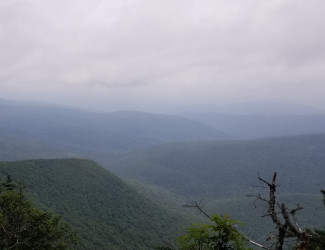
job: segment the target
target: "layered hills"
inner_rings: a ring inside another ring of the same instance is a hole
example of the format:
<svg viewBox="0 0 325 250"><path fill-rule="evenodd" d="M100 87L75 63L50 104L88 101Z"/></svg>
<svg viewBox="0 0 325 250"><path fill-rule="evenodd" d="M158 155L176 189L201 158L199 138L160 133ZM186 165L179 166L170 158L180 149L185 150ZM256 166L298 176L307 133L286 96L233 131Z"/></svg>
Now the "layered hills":
<svg viewBox="0 0 325 250"><path fill-rule="evenodd" d="M184 118L168 115L164 115L136 112L125 112L97 113L57 107L26 106L14 105L0 104L0 144L7 148L12 148L14 152L17 147L22 152L16 156L22 159L27 159L20 156L23 155L29 159L37 157L60 157L79 156L94 159L99 159L111 153L127 151L134 149L168 142L181 141L210 140L216 140L229 138L230 137L210 126ZM0 159L13 160L17 159L14 155L4 154L9 150L2 150ZM22 148L23 144L31 145L25 152Z"/></svg>
<svg viewBox="0 0 325 250"><path fill-rule="evenodd" d="M310 134L325 133L325 114L292 115L276 115L268 116L259 114L239 115L210 112L189 112L187 113L181 113L180 115L187 118L198 121L213 127L230 135L234 138L245 140L246 139L255 139L269 137L291 136L296 135Z"/></svg>
<svg viewBox="0 0 325 250"><path fill-rule="evenodd" d="M277 116L249 115L222 115L214 113L189 113L176 116L127 111L123 112L100 113L80 111L72 109L57 107L24 106L20 103L0 102L0 160L5 161L40 158L71 158L54 160L33 160L14 162L0 162L0 172L3 179L9 173L16 180L23 182L31 198L41 207L59 214L72 224L81 236L79 249L151 249L165 240L176 238L176 232L182 232L184 222L182 204L193 200L200 201L209 213L229 214L247 225L247 232L254 236L265 235L272 225L256 220L256 214L263 215L263 211L254 209L254 200L251 196L264 190L257 177L271 178L274 172L278 172L279 198L284 200L295 206L297 202L305 207L306 212L300 219L309 226L319 226L323 212L320 189L324 189L325 163L325 118L321 115ZM87 158L101 163L106 169L89 160L71 159L76 157ZM124 179L129 185L110 173L109 171Z"/></svg>
<svg viewBox="0 0 325 250"><path fill-rule="evenodd" d="M212 141L244 139L256 139L260 138L310 134L325 133L325 115L319 115L264 116L260 115L234 115L211 113L183 113L177 116L128 111L104 113L91 112L53 106L22 105L24 104L0 101L0 159L9 160L45 157L51 158L58 157L81 157L94 159L104 164L108 154L124 152L166 143L193 141ZM16 156L5 152L21 152ZM1 150L3 147L9 150Z"/></svg>

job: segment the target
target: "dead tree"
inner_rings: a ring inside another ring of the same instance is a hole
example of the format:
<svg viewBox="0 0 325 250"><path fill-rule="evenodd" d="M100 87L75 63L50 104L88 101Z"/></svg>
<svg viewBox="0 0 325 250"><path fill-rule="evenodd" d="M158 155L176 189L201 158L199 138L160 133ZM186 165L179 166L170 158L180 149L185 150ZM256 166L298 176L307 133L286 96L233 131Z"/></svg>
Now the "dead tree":
<svg viewBox="0 0 325 250"><path fill-rule="evenodd" d="M296 243L295 248L298 250L304 250L311 236L304 230L300 228L296 221L295 216L297 212L303 208L298 203L296 208L289 210L284 203L279 204L276 200L276 195L275 197L276 189L276 178L277 174L275 171L271 182L268 182L263 179L259 177L259 180L267 185L269 190L269 195L267 199L263 198L260 194L256 197L260 200L267 202L267 213L263 216L269 216L272 220L276 227L277 231L276 235L274 235L274 242L270 249L278 250L282 250L283 248L285 238L290 236L296 238Z"/></svg>
<svg viewBox="0 0 325 250"><path fill-rule="evenodd" d="M269 238L273 240L272 246L266 246L258 243L252 240L248 237L240 232L236 229L237 232L244 238L252 244L263 249L274 250L282 250L284 246L285 239L289 237L295 239L295 250L305 250L312 239L312 235L310 234L310 230L303 230L298 224L296 218L296 213L304 208L298 204L294 209L288 209L285 203L278 203L275 195L277 186L276 181L277 174L275 171L271 183L259 177L257 178L266 185L269 190L268 198L263 198L261 194L256 195L257 199L267 203L267 209L266 214L262 217L271 217L272 221L276 227L277 232ZM183 205L184 207L195 208L206 217L211 220L211 218L201 207L195 200L192 204L187 204ZM325 190L320 190L323 194L324 198L324 207L325 205Z"/></svg>

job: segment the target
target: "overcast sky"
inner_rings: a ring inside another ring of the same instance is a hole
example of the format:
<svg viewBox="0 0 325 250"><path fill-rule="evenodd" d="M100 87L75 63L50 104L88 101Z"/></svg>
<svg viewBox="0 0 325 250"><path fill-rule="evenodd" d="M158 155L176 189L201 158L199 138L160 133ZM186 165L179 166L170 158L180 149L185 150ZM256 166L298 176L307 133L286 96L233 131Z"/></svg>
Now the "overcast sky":
<svg viewBox="0 0 325 250"><path fill-rule="evenodd" d="M229 103L237 101L251 101L268 100L285 101L311 105L322 108L325 104L325 0L138 0L0 0L0 98L43 101L102 109L140 109L146 106L151 109L196 103Z"/></svg>

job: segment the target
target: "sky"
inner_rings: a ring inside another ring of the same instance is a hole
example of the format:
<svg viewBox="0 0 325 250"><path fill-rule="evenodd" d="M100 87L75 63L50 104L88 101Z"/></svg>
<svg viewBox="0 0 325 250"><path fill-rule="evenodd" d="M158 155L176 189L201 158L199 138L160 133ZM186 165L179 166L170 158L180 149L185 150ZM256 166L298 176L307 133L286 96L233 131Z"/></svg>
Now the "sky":
<svg viewBox="0 0 325 250"><path fill-rule="evenodd" d="M136 0L0 0L0 98L45 102L84 107L100 110L119 110L123 109L156 110L173 109L173 107L197 104L224 104L236 102L263 101L290 102L313 106L322 109L325 105L325 0Z"/></svg>

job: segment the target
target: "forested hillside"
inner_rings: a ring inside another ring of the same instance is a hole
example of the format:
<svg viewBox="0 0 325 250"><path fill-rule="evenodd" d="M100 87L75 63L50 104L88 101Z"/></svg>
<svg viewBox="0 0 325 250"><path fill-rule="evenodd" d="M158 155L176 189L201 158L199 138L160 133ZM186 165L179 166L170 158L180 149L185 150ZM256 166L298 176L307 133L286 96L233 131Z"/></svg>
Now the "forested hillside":
<svg viewBox="0 0 325 250"><path fill-rule="evenodd" d="M291 210L299 204L304 208L297 215L298 222L303 228L312 227L320 228L324 227L325 215L320 189L324 189L325 163L325 135L313 135L249 141L180 143L157 146L152 148L121 155L112 160L109 165L112 170L124 178L135 180L130 182L133 186L152 199L168 204L168 198L180 206L183 199L183 204L197 201L208 214L216 213L230 216L246 224L240 230L253 239L264 242L275 227L269 218L265 217L267 204L256 198L260 193L264 199L268 197L268 190L266 184L258 181L258 176L270 181L274 172L278 173L277 186L277 197L279 202L285 202ZM145 187L140 183L146 183Z"/></svg>
<svg viewBox="0 0 325 250"><path fill-rule="evenodd" d="M0 161L12 161L39 158L44 160L32 160L13 162L0 162L0 172L3 179L8 173L17 181L22 181L27 188L27 194L42 208L62 215L78 232L80 236L79 249L150 249L169 240L175 240L190 221L203 221L200 217L193 218L193 214L183 209L182 205L194 200L200 202L209 213L229 214L247 225L243 230L252 238L264 240L273 225L260 218L263 214L263 206L255 208L253 195L263 192L257 177L267 178L278 171L279 198L287 201L294 206L298 202L305 207L299 219L306 226L322 226L321 219L324 215L319 190L324 189L325 163L325 134L319 134L281 137L250 140L234 140L244 134L249 138L276 135L272 132L295 133L305 126L312 132L322 131L322 116L311 116L308 123L308 116L291 117L293 127L289 128L282 118L275 124L276 117L270 118L270 126L262 127L269 122L263 117L252 117L246 116L239 119L217 119L210 123L203 120L199 122L175 116L132 112L95 113L55 107L23 106L4 103L0 105ZM44 158L87 158L91 160L65 159L53 160L45 160ZM126 180L127 185L109 171ZM90 160L98 161L105 169Z"/></svg>
<svg viewBox="0 0 325 250"><path fill-rule="evenodd" d="M157 185L179 194L191 197L219 197L239 194L244 195L255 187L258 176L271 176L275 170L278 174L281 187L286 192L317 192L324 187L325 165L325 135L315 135L311 136L300 136L248 141L210 142L185 142L158 146L121 155L112 159L108 165L111 170L123 178L131 178L145 183Z"/></svg>
<svg viewBox="0 0 325 250"><path fill-rule="evenodd" d="M14 180L22 183L26 188L27 195L39 205L42 209L57 213L70 223L79 235L78 249L151 249L173 239L185 229L185 219L180 216L161 208L139 194L116 177L93 161L77 159L58 159L56 160L38 160L7 162L0 162L0 176L3 181L9 173Z"/></svg>

